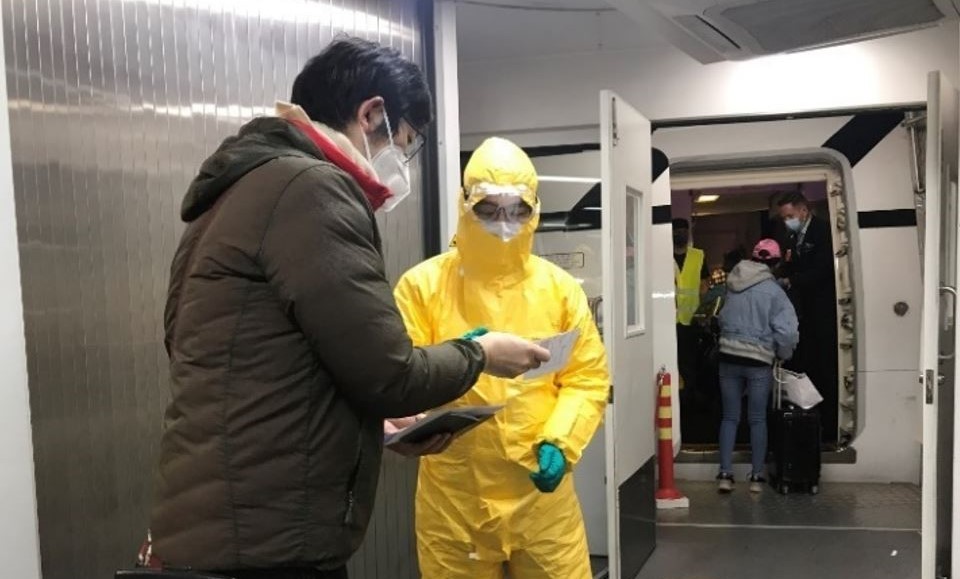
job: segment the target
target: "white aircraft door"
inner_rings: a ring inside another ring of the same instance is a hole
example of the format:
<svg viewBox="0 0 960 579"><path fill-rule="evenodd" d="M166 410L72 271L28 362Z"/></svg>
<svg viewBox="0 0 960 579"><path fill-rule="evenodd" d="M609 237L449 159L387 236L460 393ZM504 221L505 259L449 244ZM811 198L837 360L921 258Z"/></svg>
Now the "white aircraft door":
<svg viewBox="0 0 960 579"><path fill-rule="evenodd" d="M604 90L601 94L601 138L603 309L604 341L607 348L613 381L612 402L607 411L605 429L609 562L611 579L632 579L639 571L655 546L656 531L655 482L655 367L652 354L653 342L651 279L652 236L650 122L614 93Z"/></svg>
<svg viewBox="0 0 960 579"><path fill-rule="evenodd" d="M957 90L938 72L929 74L927 115L926 180L924 205L923 312L921 331L920 394L923 411L922 504L922 579L934 579L948 575L951 543L953 476L955 358L957 350L956 314L957 304L957 184L959 115ZM960 538L953 532L953 540Z"/></svg>

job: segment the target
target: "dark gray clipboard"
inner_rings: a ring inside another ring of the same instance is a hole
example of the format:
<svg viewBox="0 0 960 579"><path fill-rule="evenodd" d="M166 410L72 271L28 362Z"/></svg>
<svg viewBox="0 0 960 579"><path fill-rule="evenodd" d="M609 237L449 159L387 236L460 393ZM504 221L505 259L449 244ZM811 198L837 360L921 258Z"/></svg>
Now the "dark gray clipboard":
<svg viewBox="0 0 960 579"><path fill-rule="evenodd" d="M385 437L384 443L387 447L401 443L408 443L415 444L423 442L432 437L439 434L452 434L455 439L493 417L504 405L496 406L480 406L458 407L433 412L414 424L397 432Z"/></svg>

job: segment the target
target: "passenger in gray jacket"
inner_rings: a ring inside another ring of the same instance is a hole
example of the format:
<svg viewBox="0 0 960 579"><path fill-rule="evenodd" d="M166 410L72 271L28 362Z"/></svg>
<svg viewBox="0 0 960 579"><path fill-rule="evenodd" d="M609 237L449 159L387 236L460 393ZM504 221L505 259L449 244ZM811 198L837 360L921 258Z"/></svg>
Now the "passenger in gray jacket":
<svg viewBox="0 0 960 579"><path fill-rule="evenodd" d="M760 492L765 481L762 476L765 463L767 440L766 409L773 381L772 367L776 360L789 360L799 340L797 316L790 300L775 280L772 270L780 261L781 251L776 241L764 238L753 248L751 260L741 261L727 277L727 298L718 318L721 327L719 375L723 411L719 434L721 465L717 478L719 493L729 493L733 490L732 455L740 416L741 400L745 391L748 397L748 417L751 435L752 469L749 479L751 492Z"/></svg>

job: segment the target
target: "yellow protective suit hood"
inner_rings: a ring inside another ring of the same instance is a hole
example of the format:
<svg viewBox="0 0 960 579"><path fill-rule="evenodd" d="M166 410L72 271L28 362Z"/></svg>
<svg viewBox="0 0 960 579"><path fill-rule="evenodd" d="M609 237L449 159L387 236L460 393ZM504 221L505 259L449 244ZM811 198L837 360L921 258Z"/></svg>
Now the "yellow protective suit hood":
<svg viewBox="0 0 960 579"><path fill-rule="evenodd" d="M531 161L524 151L508 140L494 137L486 140L476 149L465 168L456 241L455 245L462 258L465 274L481 278L522 275L531 252L534 234L538 226L540 205L537 195L538 181L536 171ZM523 223L518 234L507 242L485 230L483 223L473 214L473 207L485 198L486 192L498 189L513 189L533 210L532 218Z"/></svg>

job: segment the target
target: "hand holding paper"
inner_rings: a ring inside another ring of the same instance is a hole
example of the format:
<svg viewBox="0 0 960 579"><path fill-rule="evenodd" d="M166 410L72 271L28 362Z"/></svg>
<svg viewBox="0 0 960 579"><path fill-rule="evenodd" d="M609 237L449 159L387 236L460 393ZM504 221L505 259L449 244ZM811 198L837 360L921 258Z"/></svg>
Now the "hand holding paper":
<svg viewBox="0 0 960 579"><path fill-rule="evenodd" d="M534 343L511 334L496 332L489 332L472 339L483 347L486 358L486 365L484 372L490 375L502 378L514 378L533 368L537 368L543 363L549 360L550 354L546 349Z"/></svg>
<svg viewBox="0 0 960 579"><path fill-rule="evenodd" d="M542 340L536 343L549 351L551 356L549 361L545 362L539 367L524 374L521 378L525 380L533 379L545 375L558 372L564 369L568 363L574 348L579 338L580 333L577 329Z"/></svg>

